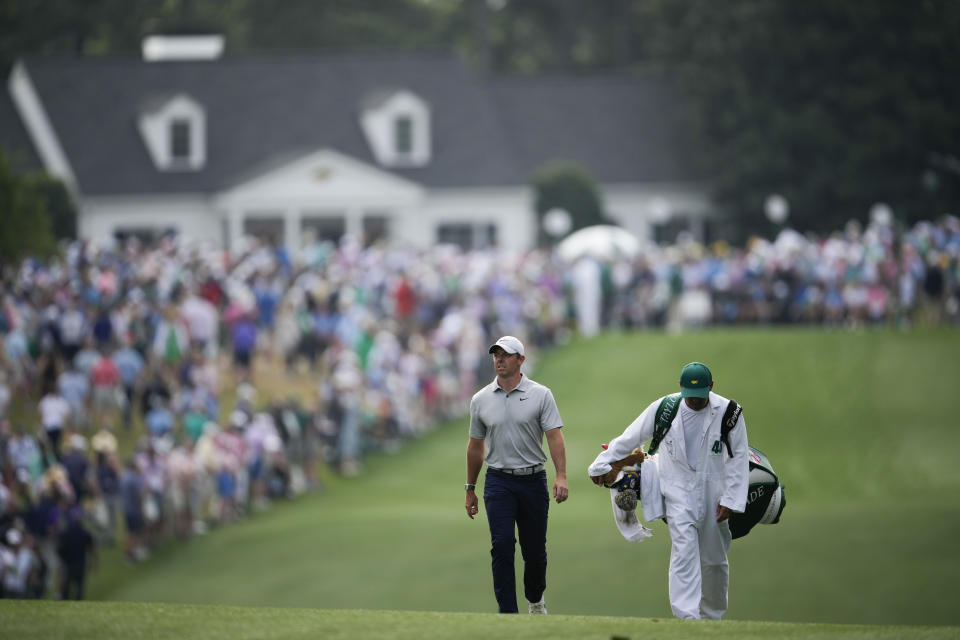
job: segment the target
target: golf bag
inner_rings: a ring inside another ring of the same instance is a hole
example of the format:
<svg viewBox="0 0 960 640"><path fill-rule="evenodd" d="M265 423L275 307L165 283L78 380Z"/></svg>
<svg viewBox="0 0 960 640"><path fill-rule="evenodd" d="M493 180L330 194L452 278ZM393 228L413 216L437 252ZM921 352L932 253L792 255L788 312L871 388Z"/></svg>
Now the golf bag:
<svg viewBox="0 0 960 640"><path fill-rule="evenodd" d="M756 448L749 446L749 471L747 504L743 513L735 513L731 515L729 524L733 540L743 537L757 524L777 524L786 504L784 489L766 456Z"/></svg>
<svg viewBox="0 0 960 640"><path fill-rule="evenodd" d="M731 514L729 524L733 540L745 536L757 524L778 524L786 502L784 488L765 454L753 447L749 447L749 470L747 503L744 512ZM676 415L679 407L680 393L665 397L657 411L655 431L648 452L649 456L654 454ZM636 497L639 493L641 467L637 470L625 471L623 477L617 482L609 486L617 490L616 502L621 509L630 510L636 506ZM743 409L732 399L724 413L721 431L721 438L731 456L728 433L736 426Z"/></svg>

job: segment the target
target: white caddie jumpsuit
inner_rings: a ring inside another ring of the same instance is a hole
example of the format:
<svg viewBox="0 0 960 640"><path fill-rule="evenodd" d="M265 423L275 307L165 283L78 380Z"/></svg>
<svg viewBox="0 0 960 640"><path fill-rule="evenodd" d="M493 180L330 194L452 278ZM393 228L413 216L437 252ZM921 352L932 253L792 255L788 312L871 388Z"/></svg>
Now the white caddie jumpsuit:
<svg viewBox="0 0 960 640"><path fill-rule="evenodd" d="M727 609L729 576L727 556L731 540L728 522L716 523L717 504L725 506L734 512L743 512L746 505L749 469L746 427L742 414L729 436L733 457L729 456L725 445L720 444L721 422L729 400L711 391L702 435L698 441L697 468L693 469L687 461L686 445L679 410L656 455L641 465L657 463L668 526L672 542L669 581L669 596L673 613L678 618L721 618ZM608 463L625 458L636 447L640 446L652 437L661 398L648 406L595 461Z"/></svg>

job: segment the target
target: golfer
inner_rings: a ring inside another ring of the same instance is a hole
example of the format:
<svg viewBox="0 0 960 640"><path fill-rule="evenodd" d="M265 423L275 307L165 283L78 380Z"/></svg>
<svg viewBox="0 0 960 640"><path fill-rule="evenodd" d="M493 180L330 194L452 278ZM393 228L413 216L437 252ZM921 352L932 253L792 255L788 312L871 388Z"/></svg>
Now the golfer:
<svg viewBox="0 0 960 640"><path fill-rule="evenodd" d="M679 409L656 454L641 465L641 475L647 464L655 463L658 470L667 523L672 542L669 576L669 596L673 613L678 619L721 618L727 609L729 576L727 554L731 541L728 519L732 512L742 513L746 507L749 466L746 428L742 414L729 434L729 450L721 441L721 422L729 400L712 392L714 382L711 371L704 363L692 362L683 367L680 378L681 399ZM620 460L653 436L657 411L662 398L650 404L597 459L591 468L595 474L605 467L597 464ZM601 475L590 476L595 484L602 484Z"/></svg>
<svg viewBox="0 0 960 640"><path fill-rule="evenodd" d="M494 590L500 613L518 613L514 565L515 549L515 529L518 534L524 565L524 591L530 614L547 614L543 596L546 586L546 538L549 498L542 441L545 434L556 472L552 495L558 503L565 501L568 495L562 422L554 397L548 388L529 379L520 372L525 359L524 346L515 336L502 336L489 350L493 357L497 378L473 396L470 407L470 423L466 457L466 513L472 520L478 512L478 500L475 489L483 462L487 464L484 488L484 500L492 543L491 553Z"/></svg>

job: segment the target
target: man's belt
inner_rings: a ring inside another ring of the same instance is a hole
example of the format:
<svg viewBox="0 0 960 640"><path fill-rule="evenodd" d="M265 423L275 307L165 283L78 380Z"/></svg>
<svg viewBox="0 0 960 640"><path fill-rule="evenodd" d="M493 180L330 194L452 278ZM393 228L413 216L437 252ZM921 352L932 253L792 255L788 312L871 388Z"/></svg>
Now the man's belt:
<svg viewBox="0 0 960 640"><path fill-rule="evenodd" d="M534 474L544 470L546 466L543 464L539 464L534 466L515 469L498 469L494 468L494 470L507 474L517 476L521 476Z"/></svg>

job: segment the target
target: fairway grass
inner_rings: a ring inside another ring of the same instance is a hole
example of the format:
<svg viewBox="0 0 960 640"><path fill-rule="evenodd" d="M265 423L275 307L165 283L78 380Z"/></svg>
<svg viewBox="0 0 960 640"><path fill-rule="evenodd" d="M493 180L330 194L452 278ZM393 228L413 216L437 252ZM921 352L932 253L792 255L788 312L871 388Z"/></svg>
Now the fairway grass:
<svg viewBox="0 0 960 640"><path fill-rule="evenodd" d="M532 378L553 388L565 425L571 500L551 507L548 537L549 568L546 601L551 614L670 618L667 596L668 533L662 523L653 523L654 537L637 545L625 542L614 527L608 494L589 483L585 470L600 449L654 399L675 389L681 365L693 359L707 362L713 369L717 392L739 400L744 409L750 442L768 455L787 488L787 505L781 524L760 527L732 545L730 605L725 624L701 629L707 636L737 620L888 625L959 625L955 569L960 566L960 437L955 400L960 373L960 334L952 330L914 331L717 330L673 336L661 333L606 335L542 353ZM489 534L484 512L472 522L462 509L467 424L465 418L405 445L397 455L372 457L360 478L332 479L323 492L302 497L185 544L170 545L141 566L127 566L106 555L99 571L92 574L89 596L97 600L289 607L331 610L351 609L481 613L495 611L489 565ZM453 618L465 631L475 618ZM318 616L357 615L329 611Z"/></svg>
<svg viewBox="0 0 960 640"><path fill-rule="evenodd" d="M461 640L522 639L581 640L642 639L682 640L693 639L767 640L771 638L792 640L867 639L876 640L908 638L912 640L936 640L960 636L958 627L912 627L723 621L688 621L596 616L503 616L492 614L310 609L121 603L14 602L0 602L0 637L22 640L162 640L166 639L239 640L291 640L295 639L354 640L451 638Z"/></svg>

